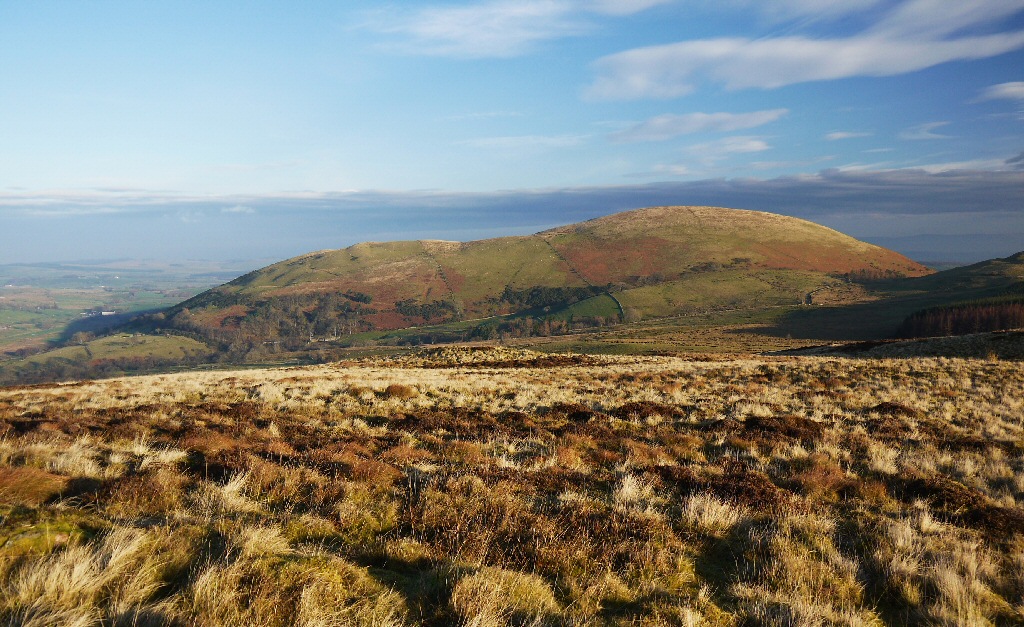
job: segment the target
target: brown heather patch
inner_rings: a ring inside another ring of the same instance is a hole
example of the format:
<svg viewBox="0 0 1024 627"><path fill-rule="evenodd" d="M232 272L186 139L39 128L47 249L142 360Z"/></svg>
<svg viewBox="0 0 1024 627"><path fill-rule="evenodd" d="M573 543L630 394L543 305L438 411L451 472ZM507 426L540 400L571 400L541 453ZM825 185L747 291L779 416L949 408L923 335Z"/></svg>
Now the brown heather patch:
<svg viewBox="0 0 1024 627"><path fill-rule="evenodd" d="M387 386L384 391L384 396L390 398L395 398L405 400L411 399L419 395L419 391L414 387L395 383Z"/></svg>
<svg viewBox="0 0 1024 627"><path fill-rule="evenodd" d="M198 373L0 390L0 624L328 625L462 625L1022 624L1024 579L1024 465L1021 461L1024 373L1012 364L950 360L891 361L796 358L708 360L573 357L561 365L541 365L534 353L447 350L408 358L278 370Z"/></svg>
<svg viewBox="0 0 1024 627"><path fill-rule="evenodd" d="M801 441L813 442L820 439L825 430L821 423L794 415L783 415L766 417L754 416L749 417L744 421L743 429L748 432L754 433L766 438L783 437Z"/></svg>
<svg viewBox="0 0 1024 627"><path fill-rule="evenodd" d="M248 308L242 305L234 305L221 309L211 309L192 312L196 323L206 327L232 329L238 328L239 321L246 316L249 312Z"/></svg>
<svg viewBox="0 0 1024 627"><path fill-rule="evenodd" d="M20 466L22 467L0 467L0 502L16 506L38 507L52 497L56 496L67 486L68 478L36 468Z"/></svg>

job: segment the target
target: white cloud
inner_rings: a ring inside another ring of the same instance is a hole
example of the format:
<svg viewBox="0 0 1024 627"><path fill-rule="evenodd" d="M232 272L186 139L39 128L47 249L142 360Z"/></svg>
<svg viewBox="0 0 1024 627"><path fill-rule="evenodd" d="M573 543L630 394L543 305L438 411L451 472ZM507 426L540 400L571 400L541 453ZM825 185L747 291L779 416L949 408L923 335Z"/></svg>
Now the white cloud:
<svg viewBox="0 0 1024 627"><path fill-rule="evenodd" d="M596 12L611 15L628 15L640 12L656 6L673 2L675 0L592 0L589 2L583 2L582 7L587 8Z"/></svg>
<svg viewBox="0 0 1024 627"><path fill-rule="evenodd" d="M693 173L688 166L680 164L659 164L654 167L653 171L658 174L666 174L674 176L691 176Z"/></svg>
<svg viewBox="0 0 1024 627"><path fill-rule="evenodd" d="M865 132L835 131L824 136L827 141L835 141L856 138L868 137L872 135L872 133Z"/></svg>
<svg viewBox="0 0 1024 627"><path fill-rule="evenodd" d="M496 111L487 111L468 113L448 116L444 119L451 121L480 120L505 118L522 117L523 113L516 111L494 110Z"/></svg>
<svg viewBox="0 0 1024 627"><path fill-rule="evenodd" d="M840 18L870 10L885 0L708 0L708 3L717 8L724 6L749 11L756 11L775 21L780 21L794 19L811 19L816 20Z"/></svg>
<svg viewBox="0 0 1024 627"><path fill-rule="evenodd" d="M1024 81L1018 82L1010 82L993 85L984 90L980 96L975 101L982 101L998 99L1020 100L1024 102Z"/></svg>
<svg viewBox="0 0 1024 627"><path fill-rule="evenodd" d="M949 124L949 121L938 121L917 125L906 129L898 134L899 139L906 140L923 140L948 139L952 137L950 136L932 132L935 128L940 128Z"/></svg>
<svg viewBox="0 0 1024 627"><path fill-rule="evenodd" d="M371 27L379 32L402 36L405 40L396 46L398 50L415 54L471 58L507 58L526 54L541 42L566 37L584 35L596 27L590 17L596 15L627 16L673 0L492 0L487 2L462 6L429 6L411 11L389 10L379 12Z"/></svg>
<svg viewBox="0 0 1024 627"><path fill-rule="evenodd" d="M124 213L122 209L109 206L98 206L63 206L47 207L43 206L22 208L19 213L28 217L59 218L119 214Z"/></svg>
<svg viewBox="0 0 1024 627"><path fill-rule="evenodd" d="M235 205L230 207L226 207L222 209L222 213L243 214L252 214L256 212L256 211L253 207L245 205Z"/></svg>
<svg viewBox="0 0 1024 627"><path fill-rule="evenodd" d="M183 210L177 212L177 217L182 223L189 224L200 222L205 218L204 212L192 210Z"/></svg>
<svg viewBox="0 0 1024 627"><path fill-rule="evenodd" d="M700 79L723 84L729 89L774 88L802 82L839 79L858 76L891 76L919 70L952 61L986 58L1024 47L1024 30L976 34L965 33L1024 10L1024 0L1012 0L1000 3L978 0L950 4L944 0L909 0L899 4L872 26L853 36L836 38L801 36L701 39L633 49L604 57L595 62L597 77L586 92L589 97L599 99L673 98L690 93Z"/></svg>
<svg viewBox="0 0 1024 627"><path fill-rule="evenodd" d="M870 30L874 33L895 37L908 37L926 40L933 40L996 22L1024 10L1024 0L958 0L954 3L947 0L909 0L899 4Z"/></svg>
<svg viewBox="0 0 1024 627"><path fill-rule="evenodd" d="M837 159L835 155L826 155L815 159L800 161L756 161L749 164L752 169L762 171L766 170L809 167Z"/></svg>
<svg viewBox="0 0 1024 627"><path fill-rule="evenodd" d="M859 162L849 163L837 166L833 169L837 172L849 173L854 172L881 171L886 171L894 169L895 165L893 161L884 161L880 162L864 163Z"/></svg>
<svg viewBox="0 0 1024 627"><path fill-rule="evenodd" d="M757 127L777 120L789 112L786 108L742 113L729 113L725 112L707 113L698 112L678 115L668 114L657 116L611 135L612 140L622 142L655 141L667 140L682 135L708 131L729 132Z"/></svg>
<svg viewBox="0 0 1024 627"><path fill-rule="evenodd" d="M723 161L726 161L735 155L748 154L766 151L772 148L764 139L754 136L732 136L713 141L694 144L687 146L684 150L686 163L664 165L655 167L656 172L661 171L673 173L679 175L688 174L713 175ZM691 166L699 166L698 170L694 170Z"/></svg>
<svg viewBox="0 0 1024 627"><path fill-rule="evenodd" d="M385 14L377 30L406 36L410 39L398 48L408 52L441 56L468 57L515 57L528 51L539 42L560 37L583 34L589 27L573 15L573 4L563 0L499 0L486 3L466 6L436 6L423 8L406 15Z"/></svg>
<svg viewBox="0 0 1024 627"><path fill-rule="evenodd" d="M979 159L966 161L934 163L917 166L914 168L919 169L931 174L936 174L957 171L998 171L1007 169L1008 161L1001 159Z"/></svg>
<svg viewBox="0 0 1024 627"><path fill-rule="evenodd" d="M504 136L477 138L458 142L459 144L478 148L515 150L541 148L560 148L576 146L584 142L590 136L584 135L558 135L554 136L536 135L526 135L522 136Z"/></svg>
<svg viewBox="0 0 1024 627"><path fill-rule="evenodd" d="M761 138L748 136L734 136L710 142L692 145L687 149L690 153L707 158L722 158L727 155L759 152L768 150L772 147Z"/></svg>
<svg viewBox="0 0 1024 627"><path fill-rule="evenodd" d="M922 69L950 61L986 58L1024 46L1024 32L955 39L950 41L920 41L866 37L826 40L792 37L753 40L738 38L699 40L630 50L599 59L595 65L599 75L587 92L589 97L602 99L675 98L694 91L694 78L701 76L732 89L755 88L775 88L802 82L839 79L857 76L891 76Z"/></svg>

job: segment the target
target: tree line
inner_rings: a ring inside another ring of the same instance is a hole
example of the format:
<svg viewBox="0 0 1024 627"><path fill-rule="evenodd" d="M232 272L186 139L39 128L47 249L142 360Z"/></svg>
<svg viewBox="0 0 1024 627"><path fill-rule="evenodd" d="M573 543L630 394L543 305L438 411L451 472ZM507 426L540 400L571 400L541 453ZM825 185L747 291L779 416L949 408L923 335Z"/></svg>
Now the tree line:
<svg viewBox="0 0 1024 627"><path fill-rule="evenodd" d="M897 333L898 337L909 338L959 335L1012 329L1024 327L1024 298L1015 298L962 303L925 309L908 316L901 325Z"/></svg>

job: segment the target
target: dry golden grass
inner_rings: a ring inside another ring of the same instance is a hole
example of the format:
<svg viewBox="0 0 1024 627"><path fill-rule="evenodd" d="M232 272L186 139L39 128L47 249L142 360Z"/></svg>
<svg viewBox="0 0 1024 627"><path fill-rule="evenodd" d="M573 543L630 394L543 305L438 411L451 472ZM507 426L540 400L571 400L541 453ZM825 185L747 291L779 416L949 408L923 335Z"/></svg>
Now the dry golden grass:
<svg viewBox="0 0 1024 627"><path fill-rule="evenodd" d="M0 622L13 625L748 625L1010 625L1024 622L1024 369L1012 362L948 359L883 360L797 357L730 359L548 357L501 349L300 368L167 375L0 390Z"/></svg>

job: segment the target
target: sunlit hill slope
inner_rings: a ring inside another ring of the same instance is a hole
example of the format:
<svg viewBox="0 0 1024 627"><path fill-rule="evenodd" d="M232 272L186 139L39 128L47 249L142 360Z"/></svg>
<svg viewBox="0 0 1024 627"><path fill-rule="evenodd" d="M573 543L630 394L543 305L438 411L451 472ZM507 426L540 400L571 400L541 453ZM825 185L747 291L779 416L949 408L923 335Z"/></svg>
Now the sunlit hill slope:
<svg viewBox="0 0 1024 627"><path fill-rule="evenodd" d="M268 338L283 329L259 323L277 318L268 312L286 302L306 315L301 324L313 335L376 329L393 329L433 323L469 320L532 310L566 318L643 318L734 306L796 304L815 289L840 285L839 276L921 276L929 270L897 253L863 242L811 222L767 213L708 207L656 207L621 213L532 235L467 242L415 241L358 244L344 249L315 252L268 266L193 298L169 312L177 325L209 330L247 330Z"/></svg>

